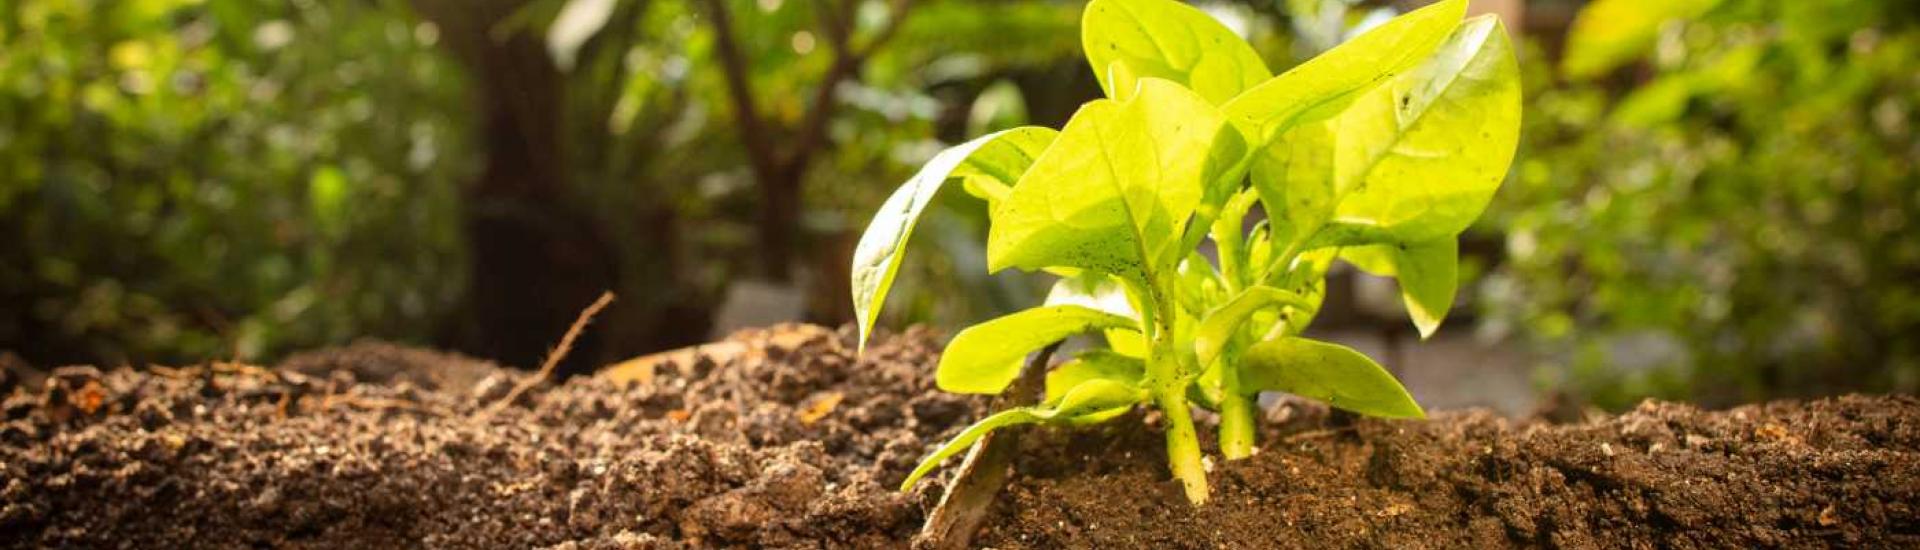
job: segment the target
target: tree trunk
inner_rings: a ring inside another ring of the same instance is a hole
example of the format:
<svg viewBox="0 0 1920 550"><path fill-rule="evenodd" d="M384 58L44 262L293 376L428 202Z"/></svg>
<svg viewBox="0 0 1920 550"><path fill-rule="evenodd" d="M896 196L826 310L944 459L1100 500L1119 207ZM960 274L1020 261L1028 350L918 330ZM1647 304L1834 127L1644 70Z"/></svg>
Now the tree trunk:
<svg viewBox="0 0 1920 550"><path fill-rule="evenodd" d="M788 283L793 281L794 246L800 241L801 187L802 171L789 169L776 172L760 182L761 198L759 228L760 260L765 267L765 275L771 282Z"/></svg>
<svg viewBox="0 0 1920 550"><path fill-rule="evenodd" d="M570 201L564 144L564 78L552 62L540 38L524 28L502 38L491 35L503 20L521 8L525 0L415 0L417 11L441 28L444 43L465 66L472 85L486 161L478 180L464 190L463 215L470 247L471 270L467 314L453 344L464 351L525 367L537 365L549 346L561 336L579 311L616 281L613 255L592 213ZM587 332L560 371L571 374L598 359L601 341L596 330Z"/></svg>

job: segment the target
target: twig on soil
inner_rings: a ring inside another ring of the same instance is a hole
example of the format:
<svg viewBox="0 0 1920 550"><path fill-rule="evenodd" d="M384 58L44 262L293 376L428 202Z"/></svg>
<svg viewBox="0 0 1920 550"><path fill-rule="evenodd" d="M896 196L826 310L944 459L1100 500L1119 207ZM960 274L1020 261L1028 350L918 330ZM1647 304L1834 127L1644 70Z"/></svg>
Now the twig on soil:
<svg viewBox="0 0 1920 550"><path fill-rule="evenodd" d="M1000 429L988 434L970 450L944 496L932 512L914 543L913 547L937 550L962 549L971 547L971 540L983 520L991 504L1005 483L1019 444L1020 429ZM1042 396L1048 362L1061 344L1056 341L1037 352L1021 371L999 409L1004 410L1037 404Z"/></svg>
<svg viewBox="0 0 1920 550"><path fill-rule="evenodd" d="M591 320L614 300L615 296L611 291L604 291L593 303L583 310L563 336L558 345L548 354L541 367L534 375L524 379L500 399L493 403L483 414L483 418L491 416L517 400L526 392L550 378L552 372L571 350L574 342Z"/></svg>

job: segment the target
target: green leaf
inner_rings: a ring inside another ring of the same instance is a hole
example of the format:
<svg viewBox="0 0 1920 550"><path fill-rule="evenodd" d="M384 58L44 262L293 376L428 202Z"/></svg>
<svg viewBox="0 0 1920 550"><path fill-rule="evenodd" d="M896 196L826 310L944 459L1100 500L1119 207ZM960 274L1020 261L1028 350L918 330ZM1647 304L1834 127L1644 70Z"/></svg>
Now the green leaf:
<svg viewBox="0 0 1920 550"><path fill-rule="evenodd" d="M1012 266L1031 271L1059 266L1111 273L1145 284L1149 273L1169 268L1182 257L1176 246L1188 219L1199 205L1207 186L1224 180L1245 152L1238 135L1227 127L1219 112L1197 95L1167 80L1152 78L1142 80L1138 95L1131 101L1096 100L1080 108L1053 144L1038 158L1005 199L993 208L988 245L988 269L996 272Z"/></svg>
<svg viewBox="0 0 1920 550"><path fill-rule="evenodd" d="M1441 240L1407 245L1397 252L1398 279L1406 307L1422 338L1430 337L1437 329L1452 307L1457 286L1458 252L1457 240L1450 237Z"/></svg>
<svg viewBox="0 0 1920 550"><path fill-rule="evenodd" d="M1340 249L1340 257L1372 275L1396 278L1408 313L1424 340L1435 332L1451 309L1457 288L1458 244L1454 237L1420 243L1371 245Z"/></svg>
<svg viewBox="0 0 1920 550"><path fill-rule="evenodd" d="M1095 415L1134 405L1143 398L1144 392L1138 387L1107 379L1091 379L1073 388L1056 405L1049 407L1023 407L1006 410L987 417L970 426L925 457L903 482L901 490L906 491L946 459L966 449L993 430L1009 426L1058 420L1069 421L1079 417Z"/></svg>
<svg viewBox="0 0 1920 550"><path fill-rule="evenodd" d="M1264 144L1273 136L1296 125L1301 116L1313 111L1327 109L1426 59L1465 15L1467 0L1446 0L1399 16L1235 97L1222 108L1253 144Z"/></svg>
<svg viewBox="0 0 1920 550"><path fill-rule="evenodd" d="M1224 304L1208 312L1195 334L1195 352L1200 366L1207 367L1218 357L1232 337L1239 332L1252 314L1262 309L1270 307L1288 307L1303 311L1311 311L1316 305L1300 295L1268 286L1261 285L1248 288Z"/></svg>
<svg viewBox="0 0 1920 550"><path fill-rule="evenodd" d="M1241 357L1243 388L1251 390L1275 390L1324 401L1335 407L1366 415L1389 418L1423 418L1425 413L1394 377L1379 365L1364 355L1346 346L1294 337L1287 337L1252 345Z"/></svg>
<svg viewBox="0 0 1920 550"><path fill-rule="evenodd" d="M1518 140L1520 105L1518 71L1507 36L1495 17L1481 15L1461 25L1425 62L1358 96L1337 115L1315 120L1279 137L1258 155L1253 168L1253 182L1274 217L1277 236L1292 242L1312 236L1321 245L1425 242L1456 235L1480 215L1506 174ZM1340 232L1323 231L1332 220Z"/></svg>
<svg viewBox="0 0 1920 550"><path fill-rule="evenodd" d="M943 390L956 393L996 394L1002 392L1018 374L1026 355L1047 345L1079 333L1111 328L1139 328L1134 319L1081 306L1061 305L1039 307L1010 314L967 328L954 337L942 355L936 371L936 384Z"/></svg>
<svg viewBox="0 0 1920 550"><path fill-rule="evenodd" d="M1120 354L1136 357L1145 357L1147 353L1147 344L1144 336L1140 331L1120 329L1107 329L1104 333L1109 349Z"/></svg>
<svg viewBox="0 0 1920 550"><path fill-rule="evenodd" d="M1207 258L1196 248L1190 252L1187 258L1179 264L1176 271L1178 284L1182 289L1176 296L1179 306L1193 312L1205 311L1211 304L1216 304L1224 300L1225 291L1221 282L1221 275Z"/></svg>
<svg viewBox="0 0 1920 550"><path fill-rule="evenodd" d="M1395 258L1398 248L1395 244L1370 244L1359 246L1352 246L1339 249L1338 254L1339 258L1346 261L1366 273L1380 277L1395 277L1398 273Z"/></svg>
<svg viewBox="0 0 1920 550"><path fill-rule="evenodd" d="M1246 269L1253 270L1261 269L1273 262L1272 237L1272 226L1271 219L1263 219L1256 223L1246 240L1245 248L1247 258L1245 263Z"/></svg>
<svg viewBox="0 0 1920 550"><path fill-rule="evenodd" d="M1113 380L1137 386L1144 375L1144 361L1138 357L1124 355L1111 350L1093 349L1081 352L1072 360L1055 368L1048 373L1045 380L1047 405L1057 403L1071 390L1090 380L1097 379Z"/></svg>
<svg viewBox="0 0 1920 550"><path fill-rule="evenodd" d="M1363 96L1329 124L1333 128L1335 219L1376 224L1403 243L1422 242L1457 235L1479 216L1506 175L1518 141L1520 114L1520 87L1517 65L1507 35L1496 17L1489 15L1473 18L1459 28L1430 60Z"/></svg>
<svg viewBox="0 0 1920 550"><path fill-rule="evenodd" d="M1161 78L1185 85L1216 106L1271 77L1271 72L1250 45L1205 12L1180 2L1168 0L1094 0L1084 8L1082 26L1082 45L1091 66L1108 98L1125 101L1131 97L1140 78Z"/></svg>
<svg viewBox="0 0 1920 550"><path fill-rule="evenodd" d="M1048 128L1024 127L991 134L942 151L890 196L873 218L855 249L851 271L851 288L860 335L858 347L862 351L902 262L907 242L921 214L950 176L957 174L970 180L1011 182L1024 172L1032 157L1029 153L1044 149L1058 133Z"/></svg>
<svg viewBox="0 0 1920 550"><path fill-rule="evenodd" d="M1571 25L1567 38L1566 54L1562 59L1562 72L1572 79L1585 79L1600 76L1623 64L1645 55L1656 43L1661 27L1671 21L1698 17L1717 5L1720 0L1595 0L1581 9Z"/></svg>
<svg viewBox="0 0 1920 550"><path fill-rule="evenodd" d="M951 177L960 178L966 191L972 195L992 203L1004 198L1010 191L1011 187L1058 135L1057 130L1041 127L1019 127L996 134L998 138L990 140L980 146L952 171Z"/></svg>

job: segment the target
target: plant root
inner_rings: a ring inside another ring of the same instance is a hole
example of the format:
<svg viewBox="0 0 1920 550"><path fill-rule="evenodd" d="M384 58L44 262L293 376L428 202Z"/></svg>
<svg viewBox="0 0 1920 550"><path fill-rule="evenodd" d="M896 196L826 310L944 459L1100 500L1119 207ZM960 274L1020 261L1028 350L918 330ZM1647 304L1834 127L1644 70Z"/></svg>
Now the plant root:
<svg viewBox="0 0 1920 550"><path fill-rule="evenodd" d="M1017 426L990 432L969 451L943 497L931 513L912 546L917 549L940 550L958 550L972 547L971 540L986 516L991 504L1006 482L1019 446L1020 433L1026 426ZM1048 364L1061 343L1056 342L1043 348L1027 362L998 410L1005 410L1037 404L1042 396Z"/></svg>

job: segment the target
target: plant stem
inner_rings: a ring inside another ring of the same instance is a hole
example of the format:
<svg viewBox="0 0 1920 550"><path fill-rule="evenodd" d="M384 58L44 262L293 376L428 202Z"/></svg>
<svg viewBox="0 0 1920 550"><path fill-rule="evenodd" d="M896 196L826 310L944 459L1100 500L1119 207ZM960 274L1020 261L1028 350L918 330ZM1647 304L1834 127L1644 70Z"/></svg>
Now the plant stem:
<svg viewBox="0 0 1920 550"><path fill-rule="evenodd" d="M1219 444L1224 457L1230 461L1250 457L1255 446L1256 432L1257 392L1244 390L1239 380L1238 365L1223 358L1222 371L1223 393L1220 404ZM1289 335L1292 327L1300 326L1282 319L1256 341L1269 341ZM1301 315L1310 315L1312 312L1302 312Z"/></svg>
<svg viewBox="0 0 1920 550"><path fill-rule="evenodd" d="M1222 453L1228 461L1251 457L1255 444L1255 412L1257 408L1252 396L1242 390L1238 380L1238 364L1224 361L1221 365L1224 391L1220 403L1219 445Z"/></svg>
<svg viewBox="0 0 1920 550"><path fill-rule="evenodd" d="M1166 439L1169 466L1174 477L1181 482L1185 493L1191 503L1197 506L1205 504L1208 498L1209 489L1197 436L1183 387L1155 389L1157 402L1167 422Z"/></svg>

